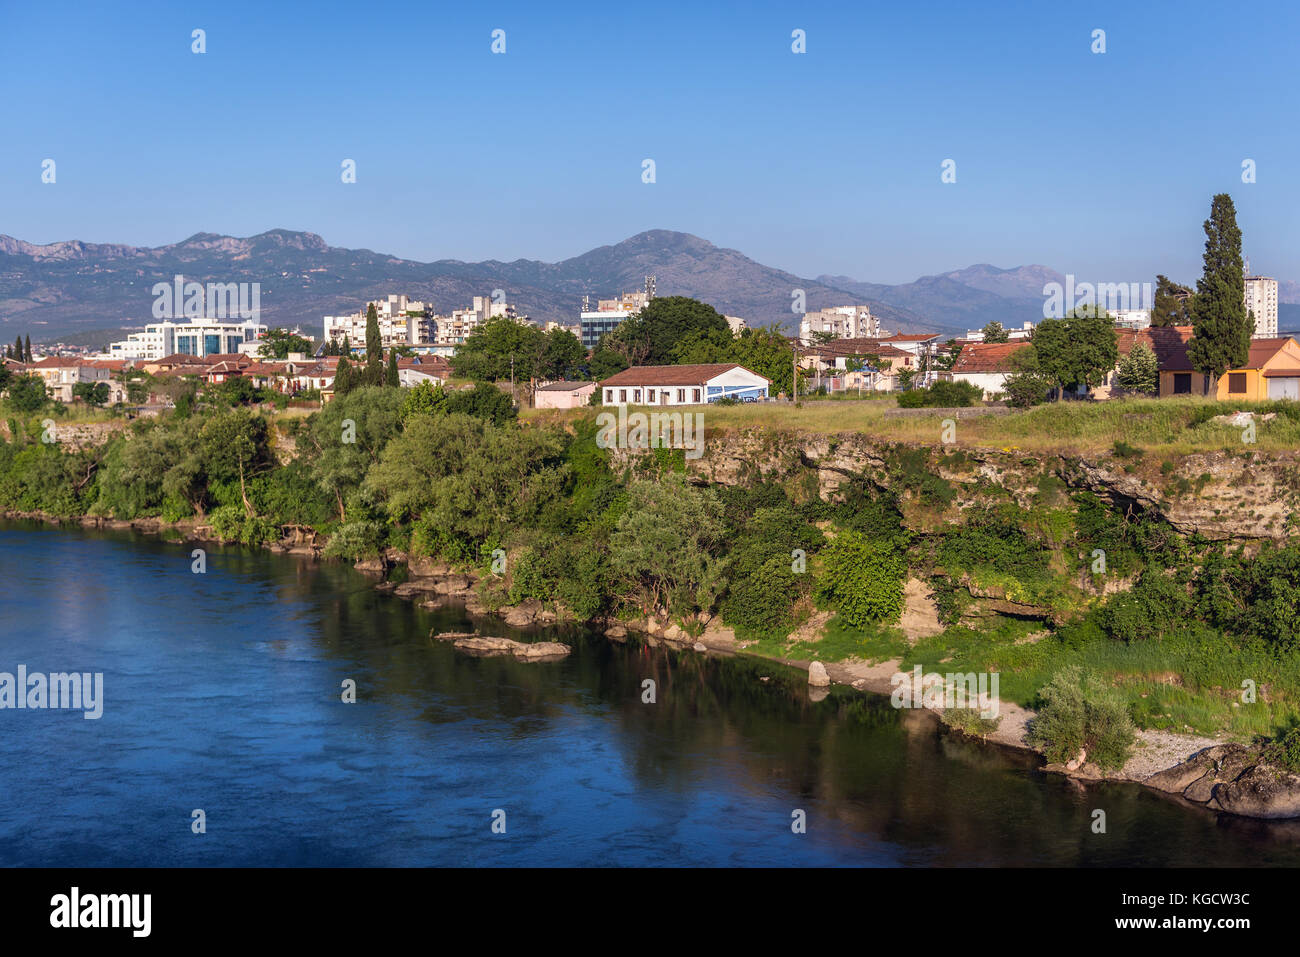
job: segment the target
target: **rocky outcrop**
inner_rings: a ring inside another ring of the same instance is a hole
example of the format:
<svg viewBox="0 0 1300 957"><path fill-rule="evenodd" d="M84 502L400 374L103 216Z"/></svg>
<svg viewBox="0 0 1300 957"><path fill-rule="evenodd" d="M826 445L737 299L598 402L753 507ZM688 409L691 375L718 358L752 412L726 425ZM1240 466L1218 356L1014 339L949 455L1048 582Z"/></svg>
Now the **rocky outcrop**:
<svg viewBox="0 0 1300 957"><path fill-rule="evenodd" d="M1225 744L1200 751L1185 762L1151 776L1144 781L1146 785L1208 807L1247 817L1278 819L1300 817L1300 776L1261 762L1259 750L1236 744Z"/></svg>
<svg viewBox="0 0 1300 957"><path fill-rule="evenodd" d="M541 661L558 660L568 655L572 649L567 645L556 642L545 642L525 643L506 638L477 636L456 638L452 645L458 650L475 656L490 657L510 655L522 661Z"/></svg>
<svg viewBox="0 0 1300 957"><path fill-rule="evenodd" d="M824 665L818 661L814 661L809 665L808 674L808 684L813 687L829 687L831 680Z"/></svg>
<svg viewBox="0 0 1300 957"><path fill-rule="evenodd" d="M1214 789L1214 802L1223 810L1231 813L1255 818L1272 819L1300 818L1300 776L1265 764L1257 764L1230 783L1220 785Z"/></svg>

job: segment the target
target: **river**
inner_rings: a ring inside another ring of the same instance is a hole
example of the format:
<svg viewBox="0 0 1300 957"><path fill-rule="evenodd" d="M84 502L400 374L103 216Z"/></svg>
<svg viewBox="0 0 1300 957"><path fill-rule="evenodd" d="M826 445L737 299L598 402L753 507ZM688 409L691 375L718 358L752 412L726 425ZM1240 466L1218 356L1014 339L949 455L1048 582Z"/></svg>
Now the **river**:
<svg viewBox="0 0 1300 957"><path fill-rule="evenodd" d="M0 866L512 866L516 865L741 866L1067 866L1300 865L1300 826L1240 820L1177 803L1134 785L1081 785L1039 772L1031 757L945 734L928 715L893 710L887 699L836 687L825 700L811 701L803 673L755 659L710 657L609 641L580 629L550 629L545 636L574 644L569 658L548 664L472 658L429 638L430 632L473 628L460 610L431 612L384 593L352 568L240 548L206 547L206 573L193 573L190 545L145 535L6 523L0 530L0 672L103 672L103 715L94 721L73 710L0 709ZM496 621L481 621L483 633L521 636ZM643 680L656 681L656 702L643 702ZM1106 833L1092 832L1096 808L1106 812ZM348 679L356 682L356 704L341 700ZM206 832L195 833L194 810L202 809Z"/></svg>

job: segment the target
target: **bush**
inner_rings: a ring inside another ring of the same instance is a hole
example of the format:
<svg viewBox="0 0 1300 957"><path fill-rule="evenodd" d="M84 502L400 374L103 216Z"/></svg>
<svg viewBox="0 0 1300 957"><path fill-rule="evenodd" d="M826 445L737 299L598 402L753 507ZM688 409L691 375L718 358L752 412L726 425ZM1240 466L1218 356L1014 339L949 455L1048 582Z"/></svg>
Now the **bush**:
<svg viewBox="0 0 1300 957"><path fill-rule="evenodd" d="M325 557L345 558L354 560L378 555L383 541L383 528L378 522L368 521L355 521L343 524L332 534L323 550Z"/></svg>
<svg viewBox="0 0 1300 957"><path fill-rule="evenodd" d="M1133 722L1120 695L1102 682L1100 678L1075 664L1061 670L1039 693L1041 706L1028 735L1029 743L1041 746L1049 762L1066 763L1076 758L1081 750L1086 751L1088 759L1104 771L1117 770L1125 764L1131 754L1136 734Z"/></svg>
<svg viewBox="0 0 1300 957"><path fill-rule="evenodd" d="M1300 726L1296 726L1271 741L1262 749L1261 758L1263 762L1294 773L1300 773Z"/></svg>
<svg viewBox="0 0 1300 957"><path fill-rule="evenodd" d="M913 388L898 395L898 404L900 408L917 408L926 407L947 408L970 407L983 399L983 389L970 383L953 381L940 381L927 388Z"/></svg>
<svg viewBox="0 0 1300 957"><path fill-rule="evenodd" d="M1001 717L989 718L983 718L978 708L964 707L947 709L941 713L940 718L944 725L961 733L973 736L983 737L996 731L1000 723Z"/></svg>
<svg viewBox="0 0 1300 957"><path fill-rule="evenodd" d="M873 541L858 532L844 531L825 550L825 573L817 592L818 597L833 606L847 624L858 627L874 622L891 623L898 620L903 606L903 582L907 568L903 555L889 542Z"/></svg>

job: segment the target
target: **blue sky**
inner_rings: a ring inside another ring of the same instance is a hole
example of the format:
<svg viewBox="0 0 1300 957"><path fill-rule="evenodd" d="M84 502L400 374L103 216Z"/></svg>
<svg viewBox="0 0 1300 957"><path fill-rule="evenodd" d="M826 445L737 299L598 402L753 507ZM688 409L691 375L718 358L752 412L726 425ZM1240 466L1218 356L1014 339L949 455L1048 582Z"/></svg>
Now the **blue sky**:
<svg viewBox="0 0 1300 957"><path fill-rule="evenodd" d="M159 246L204 230L243 236L278 227L316 231L333 245L370 248L413 259L562 259L653 227L683 230L804 276L829 273L895 283L983 261L1006 267L1035 261L1102 282L1150 279L1158 270L1188 282L1200 275L1201 229L1213 192L1232 193L1255 271L1297 279L1300 129L1296 121L1297 5L1280 3L918 3L395 4L389 3L32 4L0 1L0 231L35 243L69 239ZM791 30L806 30L807 53L791 53ZM342 160L357 161L357 183L340 182ZM956 161L957 183L940 183L941 162ZM206 30L207 53L190 52L194 28ZM506 30L506 54L489 52L495 28ZM57 162L57 183L39 181L46 157ZM1091 53L1093 29L1106 30L1106 53ZM1245 158L1257 163L1257 183L1240 182ZM655 159L657 182L640 181L644 158Z"/></svg>

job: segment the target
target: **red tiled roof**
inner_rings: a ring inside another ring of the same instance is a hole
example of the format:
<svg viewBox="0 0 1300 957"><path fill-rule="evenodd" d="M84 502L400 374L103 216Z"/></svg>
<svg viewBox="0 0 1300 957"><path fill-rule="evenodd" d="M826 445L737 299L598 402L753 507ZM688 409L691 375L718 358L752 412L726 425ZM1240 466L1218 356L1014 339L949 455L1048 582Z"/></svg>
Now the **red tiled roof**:
<svg viewBox="0 0 1300 957"><path fill-rule="evenodd" d="M978 342L964 344L951 369L952 374L968 373L972 374L1013 372L1015 370L1010 360L1013 355L1030 344L1028 339L1003 343L990 343Z"/></svg>
<svg viewBox="0 0 1300 957"><path fill-rule="evenodd" d="M806 354L814 355L845 356L864 356L873 355L883 358L895 358L912 354L888 344L888 340L864 337L850 339L840 339L832 340L820 345L808 347L804 350Z"/></svg>
<svg viewBox="0 0 1300 957"><path fill-rule="evenodd" d="M600 386L698 386L719 375L730 370L742 367L735 363L715 363L705 364L631 367L600 382Z"/></svg>

